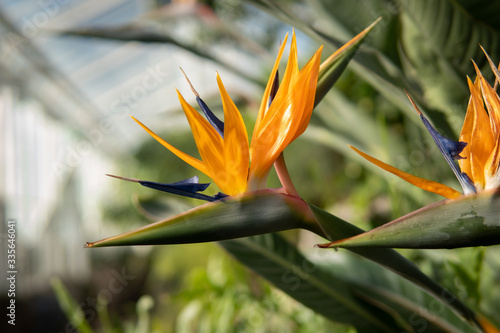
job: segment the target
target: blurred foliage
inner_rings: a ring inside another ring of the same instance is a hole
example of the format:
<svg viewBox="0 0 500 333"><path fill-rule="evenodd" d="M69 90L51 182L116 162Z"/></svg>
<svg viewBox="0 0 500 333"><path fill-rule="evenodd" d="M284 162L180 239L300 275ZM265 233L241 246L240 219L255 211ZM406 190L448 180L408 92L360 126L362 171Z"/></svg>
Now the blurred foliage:
<svg viewBox="0 0 500 333"><path fill-rule="evenodd" d="M186 278L186 287L174 298L174 302L179 302L183 305L176 324L176 331L181 332L227 332L231 331L246 332L254 332L258 331L267 332L309 332L331 330L339 327L286 296L282 292L272 288L260 278L218 251L211 254L207 261L207 266L190 272Z"/></svg>
<svg viewBox="0 0 500 333"><path fill-rule="evenodd" d="M53 280L53 288L60 304L73 326L80 332L124 332L128 333L151 332L270 332L301 332L305 333L321 331L352 332L352 330L331 322L287 296L222 252L220 248L212 244L200 244L187 248L179 246L157 248L152 252L151 271L143 285L145 296L140 297L137 301L134 314L128 312L127 319L123 322L117 312L109 312L106 300L97 301L97 319L88 322L88 312L86 319L79 305L82 301L71 295L61 281ZM183 256L191 259L188 261L178 259Z"/></svg>

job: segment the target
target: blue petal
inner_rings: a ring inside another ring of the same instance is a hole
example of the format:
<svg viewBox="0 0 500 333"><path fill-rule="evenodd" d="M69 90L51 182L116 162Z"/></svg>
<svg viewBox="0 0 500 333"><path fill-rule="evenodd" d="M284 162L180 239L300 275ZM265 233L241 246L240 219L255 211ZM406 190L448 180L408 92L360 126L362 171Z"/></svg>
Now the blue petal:
<svg viewBox="0 0 500 333"><path fill-rule="evenodd" d="M221 199L228 196L224 194L219 192L214 196L210 196L199 193L198 192L206 190L211 183L199 183L199 178L196 176L187 179L172 183L160 183L147 181L143 181L138 179L123 177L107 174L107 176L127 181L139 183L143 186L161 191L197 199L208 201L213 201Z"/></svg>
<svg viewBox="0 0 500 333"><path fill-rule="evenodd" d="M468 144L465 142L457 142L449 139L439 134L424 116L419 112L421 118L424 124L447 162L455 174L460 183L465 194L475 193L477 192L476 188L473 183L467 175L467 174L461 172L454 160L464 158L459 155Z"/></svg>
<svg viewBox="0 0 500 333"><path fill-rule="evenodd" d="M139 183L143 186L165 192L179 195L192 198L208 201L214 201L219 199L219 194L215 196L210 196L202 194L197 192L205 190L211 183L197 183L198 177L195 176L191 178L174 183L160 183L140 180Z"/></svg>
<svg viewBox="0 0 500 333"><path fill-rule="evenodd" d="M229 196L221 192L218 192L214 197L216 200L221 199L228 197Z"/></svg>
<svg viewBox="0 0 500 333"><path fill-rule="evenodd" d="M206 117L209 122L217 131L221 136L223 139L224 137L224 123L213 113L202 99L197 96L196 95L196 99L198 104L204 113Z"/></svg>

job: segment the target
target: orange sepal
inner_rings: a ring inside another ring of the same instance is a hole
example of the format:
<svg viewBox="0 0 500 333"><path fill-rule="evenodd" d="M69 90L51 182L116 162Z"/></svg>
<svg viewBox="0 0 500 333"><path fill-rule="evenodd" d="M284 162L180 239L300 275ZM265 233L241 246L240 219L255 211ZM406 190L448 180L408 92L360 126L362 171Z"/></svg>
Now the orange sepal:
<svg viewBox="0 0 500 333"><path fill-rule="evenodd" d="M224 119L225 123L224 130L224 145L223 152L225 168L221 171L226 173L228 182L225 186L225 193L231 195L245 192L247 187L247 180L249 165L249 148L248 137L245 125L241 115L235 104L229 96L217 72L217 80L224 110Z"/></svg>
<svg viewBox="0 0 500 333"><path fill-rule="evenodd" d="M279 67L281 58L283 54L286 44L288 36L288 33L284 39L283 43L280 48L274 65L263 95L260 106L255 125L254 127L257 128L267 112L269 103L269 99L272 87L273 87L274 79ZM252 142L255 135L255 130L252 138Z"/></svg>
<svg viewBox="0 0 500 333"><path fill-rule="evenodd" d="M251 161L251 175L259 177L264 176L281 152L306 128L310 118L314 103L314 97L319 68L321 47L317 52L295 77L291 78L292 82L286 82L284 86L290 86L286 95L283 94L281 86L269 109L259 124L255 126L252 142L250 147Z"/></svg>
<svg viewBox="0 0 500 333"><path fill-rule="evenodd" d="M383 169L389 172L394 174L404 180L424 190L438 194L449 199L457 198L461 196L461 193L443 184L414 176L398 169L383 162L361 151L354 147L349 145L349 147L355 151L364 158Z"/></svg>
<svg viewBox="0 0 500 333"><path fill-rule="evenodd" d="M161 138L138 120L132 116L129 116L136 122L147 132L155 139L165 147L188 164L197 169L203 173L207 174L207 169L203 163L203 162L198 159L191 156L183 152L171 145L167 142Z"/></svg>

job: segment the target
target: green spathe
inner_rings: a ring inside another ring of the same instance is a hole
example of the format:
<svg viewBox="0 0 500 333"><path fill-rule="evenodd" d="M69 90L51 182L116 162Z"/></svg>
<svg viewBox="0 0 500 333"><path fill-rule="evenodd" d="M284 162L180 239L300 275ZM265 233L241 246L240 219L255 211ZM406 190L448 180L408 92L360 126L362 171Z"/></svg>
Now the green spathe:
<svg viewBox="0 0 500 333"><path fill-rule="evenodd" d="M478 194L465 196L451 200L445 200L432 204L386 224L357 236L341 240L328 244L329 247L359 248L364 247L409 248L434 249L439 248L453 248L496 245L500 243L500 189L489 191L483 191Z"/></svg>
<svg viewBox="0 0 500 333"><path fill-rule="evenodd" d="M125 233L95 242L87 243L86 247L122 246L131 245L149 245L195 243L217 241L250 236L298 228L313 230L318 228L316 224L305 221L303 212L308 206L299 198L290 196L269 190L263 190L229 198L205 204L173 217L165 219Z"/></svg>

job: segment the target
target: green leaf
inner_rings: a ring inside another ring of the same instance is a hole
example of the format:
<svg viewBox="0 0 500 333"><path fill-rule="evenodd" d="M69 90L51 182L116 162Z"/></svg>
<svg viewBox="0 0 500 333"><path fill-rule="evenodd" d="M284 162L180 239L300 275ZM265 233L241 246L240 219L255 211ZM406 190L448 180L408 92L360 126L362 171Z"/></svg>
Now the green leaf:
<svg viewBox="0 0 500 333"><path fill-rule="evenodd" d="M311 229L321 234L320 230L315 230L315 224L306 222L300 209L307 209L306 204L299 198L288 196L267 190L253 192L237 197L232 197L205 204L173 217L147 225L138 229L91 243L87 243L86 247L124 246L129 245L147 245L192 243L216 241L299 228Z"/></svg>
<svg viewBox="0 0 500 333"><path fill-rule="evenodd" d="M391 41L392 45L388 56L375 48L365 45L359 49L349 67L360 77L367 82L390 102L399 108L413 121L419 121L402 89L409 91L418 103L422 104L433 123L449 136L458 133L462 120L457 120L457 115L462 116L465 110L464 102L468 94L465 76L474 74L471 58L475 60L487 74L486 61L477 43L482 44L494 60L500 58L500 29L494 18L500 13L500 6L495 2L467 0L428 0L418 1L400 0L400 1L376 3L371 7L367 6L372 17L382 16L383 20L375 33L385 33L387 42ZM329 46L338 47L342 44L337 37L348 40L359 27L359 19L346 19L345 15L349 10L334 7L347 7L346 2L328 2L328 9L321 13L321 7L314 17L314 25L305 22L288 7L274 0L246 0L250 3L274 16L280 20L295 27L320 43L325 43L325 51L330 52ZM390 26L383 31L392 22L398 22L396 26ZM335 31L335 36L331 36L331 31ZM398 34L394 35L397 27Z"/></svg>
<svg viewBox="0 0 500 333"><path fill-rule="evenodd" d="M92 328L85 318L85 314L79 306L78 302L75 300L73 298L69 292L63 284L60 279L54 277L51 281L52 287L54 291L59 304L59 305L72 325L81 333L89 333L93 332Z"/></svg>
<svg viewBox="0 0 500 333"><path fill-rule="evenodd" d="M448 68L441 68L434 75L445 81L444 71L454 72L456 76L461 79L462 85L465 91L467 86L464 79L466 75L471 75L475 74L471 61L472 58L482 69L489 71L487 60L479 46L479 44L485 48L493 59L500 57L500 26L490 18L500 15L500 5L497 1L485 3L481 1L471 0L426 0L418 1L400 0L404 16L402 17L404 28L408 30L417 30L420 37L416 37L413 31L403 31L402 41L404 51L418 70L425 70L425 75L431 75L430 71L438 66L443 65ZM429 57L434 57L433 60L446 62L442 64L434 63L428 63ZM452 87L448 87L448 92L453 94Z"/></svg>
<svg viewBox="0 0 500 333"><path fill-rule="evenodd" d="M406 69L421 86L428 108L440 111L428 113L436 126L441 128L447 135L451 135L448 126L453 126L453 131L455 135L459 133L462 122L456 119L465 113L466 106L464 102L468 96L469 92L465 78L475 74L471 59L475 61L485 74L490 73L485 56L479 46L483 46L493 59L498 59L500 55L500 32L498 24L494 24L491 18L500 15L500 5L496 1L485 3L481 1L469 0L456 1L452 0L429 0L415 1L399 0L402 9L401 22L401 57L405 58Z"/></svg>
<svg viewBox="0 0 500 333"><path fill-rule="evenodd" d="M182 214L143 227L123 234L92 243L88 243L86 247L193 243L231 239L297 228L307 229L332 241L349 237L362 233L362 230L314 206L308 205L301 199L266 190L205 204ZM350 250L393 271L421 287L439 299L446 302L453 298L455 300L449 303L452 308L468 320L475 321L475 314L448 292L420 271L415 265L392 249L355 249Z"/></svg>
<svg viewBox="0 0 500 333"><path fill-rule="evenodd" d="M351 101L337 89L333 88L323 100L321 105L314 110L313 117L318 118L316 122L321 125L309 124L308 129L304 134L304 137L326 146L344 155L352 155L352 150L348 145L353 145L357 147L362 147L366 150L377 156L382 156L382 159L390 159L390 156L397 156L406 154L405 142L394 131L390 131L387 126L383 127L361 108ZM374 165L365 159L354 156L359 163L371 168ZM387 142L391 143L389 148ZM376 171L380 168L374 168ZM356 131L352 130L356 127ZM408 191L411 193L415 191Z"/></svg>
<svg viewBox="0 0 500 333"><path fill-rule="evenodd" d="M365 46L358 50L351 64L353 71L370 84L392 103L404 111L416 122L418 122L415 112L403 91L405 89L411 91L415 96L416 93L405 77L400 67L385 55L376 49ZM299 17L276 1L272 0L246 0L251 4L269 13L284 22L300 30L315 40L320 43L325 44L325 52L331 52L335 48L339 48L344 44L334 37L313 27L299 18Z"/></svg>
<svg viewBox="0 0 500 333"><path fill-rule="evenodd" d="M394 250L386 248L362 248L354 247L349 250L381 265L422 288L427 292L449 306L466 319L477 324L475 313L459 300L452 294L422 272L417 266ZM311 210L327 236L331 240L338 240L354 236L359 234L363 234L363 230L331 214L312 205L310 205ZM331 246L336 248L339 246Z"/></svg>
<svg viewBox="0 0 500 333"><path fill-rule="evenodd" d="M378 304L382 308L387 308L389 313L400 319L400 324L409 332L413 331L438 332L477 332L478 330L469 325L459 317L446 305L440 304L436 299L419 288L388 270L384 270L374 263L355 256L347 256L343 258L340 253L336 253L331 264L323 260L323 264L327 264L327 267L357 286L356 290L361 294L363 299L372 304ZM335 259L338 255L341 259Z"/></svg>
<svg viewBox="0 0 500 333"><path fill-rule="evenodd" d="M236 258L271 282L288 295L333 321L355 326L358 331L367 332L389 331L402 332L400 331L412 332L422 328L424 322L426 332L477 332L456 315L445 305L436 306L436 300L418 287L375 264L348 253L314 253L310 256L303 255L291 244L275 233L241 239L219 242L222 246Z"/></svg>
<svg viewBox="0 0 500 333"><path fill-rule="evenodd" d="M355 296L353 286L335 276L334 272L329 272L306 258L292 245L281 237L275 234L268 234L241 239L219 242L223 247L244 264L263 276L283 291L315 311L334 321L355 326L362 329L372 328L371 332L396 332L397 326L390 322L390 317L381 311L371 306Z"/></svg>
<svg viewBox="0 0 500 333"><path fill-rule="evenodd" d="M347 65L367 35L380 20L379 18L355 37L341 47L326 60L321 65L318 77L318 81L315 99L315 106L321 101L326 94L333 86L345 69Z"/></svg>
<svg viewBox="0 0 500 333"><path fill-rule="evenodd" d="M500 190L484 191L476 195L465 196L452 200L445 200L432 204L386 224L357 236L337 241L327 245L331 247L359 248L416 248L429 249L444 248L448 249L452 248L495 245L500 244Z"/></svg>

